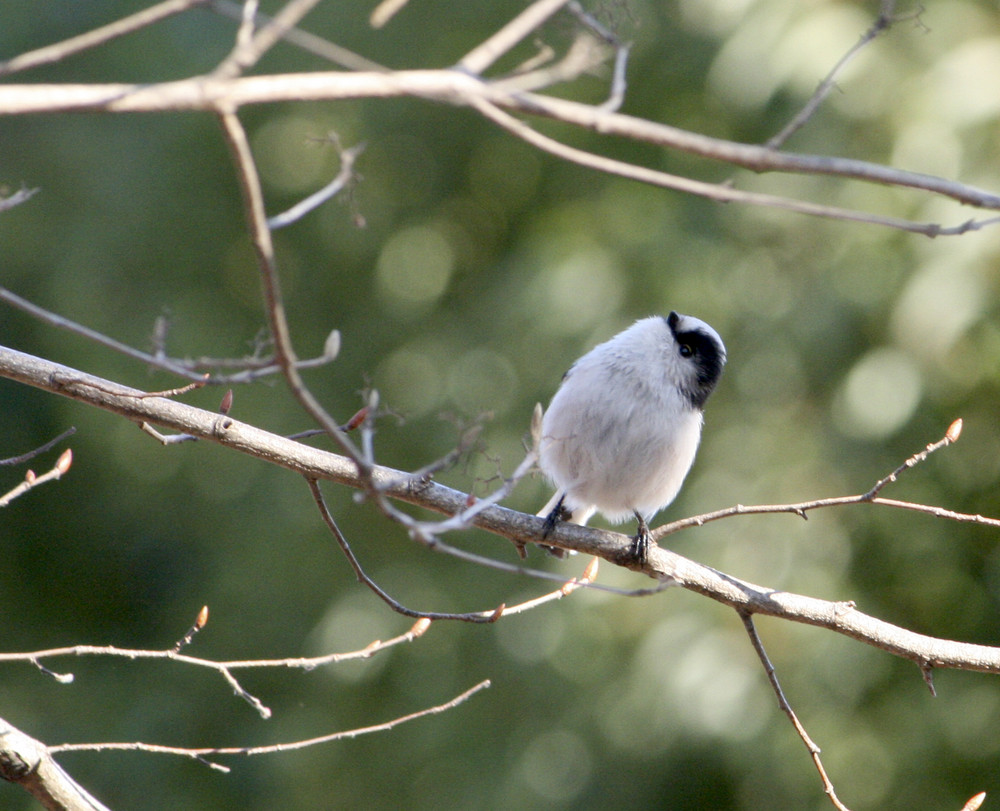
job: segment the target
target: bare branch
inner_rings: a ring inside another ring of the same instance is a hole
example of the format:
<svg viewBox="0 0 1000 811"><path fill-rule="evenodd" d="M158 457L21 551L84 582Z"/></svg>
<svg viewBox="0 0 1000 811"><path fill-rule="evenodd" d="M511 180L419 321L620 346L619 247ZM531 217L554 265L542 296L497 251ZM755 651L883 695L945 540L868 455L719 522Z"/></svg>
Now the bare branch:
<svg viewBox="0 0 1000 811"><path fill-rule="evenodd" d="M282 369L270 359L217 359L203 358L193 361L166 357L159 348L154 354L141 351L55 313L44 309L0 286L0 300L29 314L43 322L74 333L114 351L142 362L150 366L202 384L242 384L280 373ZM296 362L297 369L312 368L327 364L334 359L325 351L321 356ZM244 371L226 375L212 374L206 379L203 371L207 367L238 367Z"/></svg>
<svg viewBox="0 0 1000 811"><path fill-rule="evenodd" d="M0 459L0 467L18 465L28 461L52 448L57 444L77 432L75 427L71 427L61 434L43 445L19 456Z"/></svg>
<svg viewBox="0 0 1000 811"><path fill-rule="evenodd" d="M475 75L479 75L554 14L567 4L568 0L537 0L489 38L463 57L456 66L459 70Z"/></svg>
<svg viewBox="0 0 1000 811"><path fill-rule="evenodd" d="M38 192L38 188L31 189L25 188L21 188L16 192L6 197L0 196L0 212L11 209L25 202Z"/></svg>
<svg viewBox="0 0 1000 811"><path fill-rule="evenodd" d="M307 388L299 373L281 293L277 264L270 230L267 223L260 180L246 133L236 114L228 109L220 109L219 118L234 160L243 196L246 221L257 258L276 359L289 388L304 409L357 464L359 469L364 470L366 466L360 453L351 440Z"/></svg>
<svg viewBox="0 0 1000 811"><path fill-rule="evenodd" d="M72 449L68 449L61 454L53 468L41 475L36 475L32 470L28 470L24 480L20 484L4 495L0 496L0 508L8 506L10 502L37 486L58 479L69 470L72 464Z"/></svg>
<svg viewBox="0 0 1000 811"><path fill-rule="evenodd" d="M53 754L70 751L104 751L115 750L152 752L177 755L192 758L203 762L206 757L221 755L238 755L247 756L291 751L340 740L348 739L371 733L388 731L404 723L453 709L466 701L477 693L491 686L491 682L486 680L477 684L445 703L422 710L379 724L287 743L252 747L180 748L141 743L118 743L66 744L48 747L48 751Z"/></svg>
<svg viewBox="0 0 1000 811"><path fill-rule="evenodd" d="M762 146L728 141L563 99L527 93L514 96L495 90L489 83L454 70L418 70L387 73L307 73L222 79L192 79L149 85L113 84L73 85L0 85L0 114L11 115L80 111L133 112L158 112L174 110L203 110L287 101L312 101L415 96L451 104L470 104L479 99L513 111L543 116L608 135L646 142L735 165L757 172L784 172L828 175L917 189L949 197L966 204L989 209L1000 209L1000 195L934 176L905 171L853 159L774 151Z"/></svg>
<svg viewBox="0 0 1000 811"><path fill-rule="evenodd" d="M167 0L156 5L110 24L69 39L18 56L0 64L0 76L60 61L72 55L103 45L112 40L145 28L168 17L188 10L193 7L203 4L208 0Z"/></svg>
<svg viewBox="0 0 1000 811"><path fill-rule="evenodd" d="M597 556L663 581L667 580L739 610L779 617L832 630L921 665L1000 673L1000 648L946 640L915 633L864 614L852 602L831 602L755 585L695 562L663 548L653 547L644 566L630 554L631 538L617 533L562 522L546 536L544 520L493 504L472 517L472 525L522 545L542 543ZM445 515L457 515L468 507L468 495L431 481L415 483L402 472L375 464L362 476L354 459L312 448L240 422L172 400L140 397L141 392L120 386L117 394L109 393L115 384L57 364L0 346L0 377L5 377L121 415L138 423L145 421L205 439L296 472L310 479L325 480L362 490L373 488L387 497L411 503ZM878 497L869 503L883 503Z"/></svg>
<svg viewBox="0 0 1000 811"><path fill-rule="evenodd" d="M268 227L273 231L291 225L336 195L354 180L354 162L363 151L366 146L362 143L350 148L340 150L340 168L334 179L326 186L298 203L286 211L267 220Z"/></svg>
<svg viewBox="0 0 1000 811"><path fill-rule="evenodd" d="M773 149L780 149L786 141L807 123L819 108L836 85L836 77L865 47L891 28L898 19L894 15L895 2L883 2L879 14L873 24L861 37L838 61L819 85L813 95L802 109L785 127L765 142L767 147Z"/></svg>
<svg viewBox="0 0 1000 811"><path fill-rule="evenodd" d="M827 774L820 757L821 750L813 741L799 720L783 692L774 667L769 658L755 627L751 613L739 610L740 617L749 636L751 643L761 662L773 690L777 697L779 706L789 719L808 750L822 781L825 791L837 811L850 811L838 798L834 787Z"/></svg>
<svg viewBox="0 0 1000 811"><path fill-rule="evenodd" d="M86 791L51 757L51 752L45 745L17 729L4 719L0 719L0 777L21 786L46 808L52 811L109 811L109 809Z"/></svg>
<svg viewBox="0 0 1000 811"><path fill-rule="evenodd" d="M950 227L834 207L684 178L587 153L543 136L498 108L548 117L608 135L656 144L760 172L784 172L826 175L922 190L985 209L1000 209L1000 195L953 181L845 158L803 155L717 139L579 103L530 93L508 94L458 70L381 73L314 73L222 79L195 79L152 85L44 85L0 86L0 114L52 113L83 110L117 112L236 109L242 105L294 101L410 96L473 107L520 138L555 155L597 170L723 202L736 202L781 208L808 215L868 223L935 237L961 234L998 224L1000 217L965 221Z"/></svg>

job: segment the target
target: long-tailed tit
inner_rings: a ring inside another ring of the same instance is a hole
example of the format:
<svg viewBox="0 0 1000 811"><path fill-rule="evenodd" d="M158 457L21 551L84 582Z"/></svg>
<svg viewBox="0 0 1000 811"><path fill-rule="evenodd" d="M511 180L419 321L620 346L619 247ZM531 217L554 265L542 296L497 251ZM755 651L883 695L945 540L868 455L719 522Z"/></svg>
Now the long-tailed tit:
<svg viewBox="0 0 1000 811"><path fill-rule="evenodd" d="M727 354L718 332L700 319L672 312L666 317L646 317L584 355L569 369L542 420L539 465L558 491L542 511L550 532L561 519L583 524L597 511L616 524L634 515L639 523L633 553L644 561L650 541L647 520L674 500L692 464L700 440L704 405L720 378Z"/></svg>

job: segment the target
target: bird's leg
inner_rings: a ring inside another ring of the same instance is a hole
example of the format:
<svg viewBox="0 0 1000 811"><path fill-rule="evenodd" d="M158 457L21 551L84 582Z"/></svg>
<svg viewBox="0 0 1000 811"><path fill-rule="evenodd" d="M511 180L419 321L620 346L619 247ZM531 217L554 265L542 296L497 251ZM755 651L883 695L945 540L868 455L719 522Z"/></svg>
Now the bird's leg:
<svg viewBox="0 0 1000 811"><path fill-rule="evenodd" d="M555 528L560 521L569 520L571 513L565 506L565 492L560 497L554 508L546 515L543 535L543 539L547 537ZM542 545L542 549L559 558L565 558L566 554L565 550L550 546Z"/></svg>
<svg viewBox="0 0 1000 811"><path fill-rule="evenodd" d="M571 514L564 504L565 498L565 493L560 496L557 503L545 518L545 525L542 538L546 538L555 528L559 521L568 520Z"/></svg>
<svg viewBox="0 0 1000 811"><path fill-rule="evenodd" d="M646 564L650 548L655 543L652 538L646 521L638 512L634 512L638 524L637 529L637 533L633 539L632 544L631 553L634 559L642 565Z"/></svg>

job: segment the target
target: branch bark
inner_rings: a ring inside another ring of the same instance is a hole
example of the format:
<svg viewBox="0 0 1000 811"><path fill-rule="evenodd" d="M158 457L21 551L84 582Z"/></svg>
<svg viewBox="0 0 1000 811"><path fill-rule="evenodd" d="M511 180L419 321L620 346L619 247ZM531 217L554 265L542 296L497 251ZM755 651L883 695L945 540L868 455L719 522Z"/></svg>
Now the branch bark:
<svg viewBox="0 0 1000 811"><path fill-rule="evenodd" d="M911 188L945 196L971 206L1000 211L1000 195L947 179L853 159L784 152L762 146L724 140L581 103L534 93L513 93L502 86L454 69L383 72L325 72L227 78L198 77L150 85L126 84L44 84L0 86L0 115L82 112L118 113L233 110L244 106L294 101L330 101L367 98L415 97L458 106L474 106L474 102L486 102L509 111L554 119L602 134L644 142L731 164L759 173L778 172L827 175Z"/></svg>
<svg viewBox="0 0 1000 811"><path fill-rule="evenodd" d="M107 807L94 798L54 761L46 746L0 718L0 777L21 786L50 811L109 811Z"/></svg>
<svg viewBox="0 0 1000 811"><path fill-rule="evenodd" d="M659 547L651 550L645 565L638 564L630 553L631 540L622 534L562 522L546 536L544 519L495 505L475 513L469 520L473 525L519 544L547 544L599 557L657 579L667 580L739 610L743 614L762 614L825 628L910 660L924 670L941 667L1000 674L1000 648L940 639L910 631L864 614L851 602L832 602L749 583ZM224 416L160 397L143 397L143 392L11 349L0 347L0 376L124 416L136 423L150 423L210 441L306 476L362 490L374 488L382 495L446 515L458 515L468 507L467 494L412 474L375 464L363 476L355 462L343 456L313 448Z"/></svg>

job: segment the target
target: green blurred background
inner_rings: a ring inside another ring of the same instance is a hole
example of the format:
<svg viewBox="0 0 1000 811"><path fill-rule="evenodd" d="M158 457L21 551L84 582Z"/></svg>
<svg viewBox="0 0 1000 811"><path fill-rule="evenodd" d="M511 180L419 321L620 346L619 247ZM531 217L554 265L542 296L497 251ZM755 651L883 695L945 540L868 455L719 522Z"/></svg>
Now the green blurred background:
<svg viewBox="0 0 1000 811"><path fill-rule="evenodd" d="M412 470L452 449L461 426L489 411L482 448L438 479L482 495L519 463L533 405L548 400L571 361L636 318L675 309L707 319L727 341L730 364L709 406L702 449L684 491L662 520L741 503L780 502L861 492L963 416L963 439L907 474L887 495L999 516L1000 229L934 240L869 226L705 201L597 174L541 155L464 109L397 99L262 107L243 111L273 215L325 184L338 168L327 134L366 145L353 201L338 199L276 237L291 325L300 356L319 354L329 329L341 329L344 349L334 365L307 373L307 382L335 415L346 420L371 384L395 414L379 421L379 461ZM828 809L808 754L779 709L734 612L680 589L642 600L589 591L488 627L439 622L422 639L359 664L242 674L243 683L275 712L264 722L215 675L176 665L87 658L47 662L77 679L63 686L23 664L0 667L0 715L46 743L137 740L182 746L252 745L288 741L387 720L445 700L487 677L494 686L458 709L381 734L286 754L228 759L229 776L175 757L129 753L63 755L68 771L114 809L346 809ZM190 653L225 659L307 655L358 648L410 626L355 581L298 477L202 442L163 448L121 418L0 380L0 457L23 453L74 424L72 472L8 506L0 523L0 604L6 652L77 643L169 648L207 602L213 614ZM156 318L168 315L173 356L240 356L266 324L232 164L209 114L0 117L0 183L42 189L30 202L0 216L0 283L37 304L145 350ZM938 672L933 700L913 665L827 632L763 618L758 625L790 699L818 744L843 801L857 809L955 809L980 789L1000 796L1000 680L983 674ZM851 507L810 516L729 519L670 538L676 551L744 579L829 600L855 600L863 611L929 635L1000 645L998 532L887 509ZM628 2L599 10L633 44L625 112L734 140L761 143L782 127L875 17L877 2ZM789 150L864 158L1000 191L1000 17L995 2L931 1L863 52ZM403 604L429 611L477 611L543 594L550 584L480 568L427 552L347 491L327 488L332 508L368 572ZM524 7L524 3L414 0L381 32L367 26L370 4L325 2L307 20L307 29L393 68L447 66ZM198 9L64 63L13 77L14 82L158 81L209 71L232 47L233 23ZM764 177L537 121L536 126L574 145L703 179L952 225L973 213L921 194L810 177ZM142 389L171 388L178 380L1 306L0 339L10 346ZM0 9L0 59L80 33L142 7L139 3L19 1ZM238 388L232 415L280 433L312 427L279 382ZM256 72L325 69L316 58L279 44ZM453 543L513 563L514 549L484 532L465 532ZM534 513L550 494L539 477L521 483L507 504ZM605 98L607 75L586 77L559 92L589 102ZM552 561L532 549L529 563L574 576L585 560ZM562 49L575 29L560 17L540 37ZM0 807L36 808L21 788L2 785ZM628 589L650 581L604 566L601 581ZM217 409L222 389L186 394L185 402ZM16 485L24 469L0 469L0 492ZM505 65L535 53L528 42Z"/></svg>

